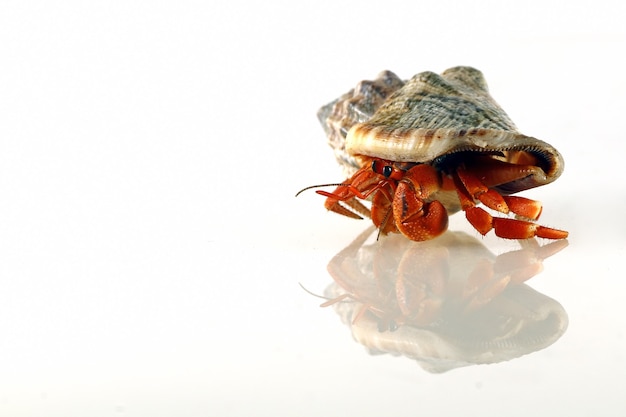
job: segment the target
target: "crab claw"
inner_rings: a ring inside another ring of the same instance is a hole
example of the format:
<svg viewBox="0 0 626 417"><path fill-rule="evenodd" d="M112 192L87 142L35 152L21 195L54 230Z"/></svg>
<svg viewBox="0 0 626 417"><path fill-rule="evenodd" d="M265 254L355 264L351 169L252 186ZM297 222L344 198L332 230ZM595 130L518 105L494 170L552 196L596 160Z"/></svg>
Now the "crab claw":
<svg viewBox="0 0 626 417"><path fill-rule="evenodd" d="M393 202L393 211L395 223L398 230L406 236L415 241L423 241L431 239L440 235L447 229L448 223L448 215L446 210L442 203L436 200L430 202L426 202L419 197L414 188L411 182L403 181L399 183Z"/></svg>

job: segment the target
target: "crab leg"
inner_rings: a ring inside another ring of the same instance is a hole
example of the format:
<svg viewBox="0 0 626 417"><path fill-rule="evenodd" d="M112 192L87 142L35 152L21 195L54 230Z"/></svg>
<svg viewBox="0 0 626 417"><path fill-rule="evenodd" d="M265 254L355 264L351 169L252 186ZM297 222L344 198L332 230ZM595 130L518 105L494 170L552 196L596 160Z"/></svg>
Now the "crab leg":
<svg viewBox="0 0 626 417"><path fill-rule="evenodd" d="M370 217L370 210L353 196L346 198L338 198L335 194L318 191L319 194L328 197L325 203L325 207L329 210L347 217L358 219L363 219L363 217ZM354 209L352 211L348 208Z"/></svg>
<svg viewBox="0 0 626 417"><path fill-rule="evenodd" d="M388 201L392 201L392 196L395 190L396 179L383 176L369 167L365 166L358 171L351 177L338 186L332 193L321 190L315 191L319 194L326 197L325 206L327 209L339 214L352 218L359 219L364 218L358 215L360 214L365 217L371 217L370 210L359 201L356 198L364 200L377 192L383 193Z"/></svg>
<svg viewBox="0 0 626 417"><path fill-rule="evenodd" d="M537 220L542 212L542 205L540 202L522 197L516 196L503 196L503 197L509 208L512 212L520 216L527 218L531 220Z"/></svg>
<svg viewBox="0 0 626 417"><path fill-rule="evenodd" d="M496 196L497 192L489 188L534 175L538 176L541 169L537 166L506 162L488 158L477 157L474 161L469 162L466 167L457 169L457 174L464 186L470 193L473 198L482 202L488 207L506 214L509 212L498 209L497 204L503 200L510 211L518 215L531 220L537 220L542 210L542 206L540 202L517 196Z"/></svg>
<svg viewBox="0 0 626 417"><path fill-rule="evenodd" d="M361 215L365 217L370 217L370 210L355 198L364 199L381 187L381 181L373 176L365 167L358 171L349 179L335 189L332 193L317 189L316 193L326 197L325 206L330 211L355 219L362 219Z"/></svg>
<svg viewBox="0 0 626 417"><path fill-rule="evenodd" d="M551 239L562 239L568 237L568 232L542 226L529 221L507 218L495 218L482 208L476 207L475 199L480 201L488 207L506 214L510 211L521 216L534 220L538 218L542 209L541 203L521 197L509 196L502 196L494 190L488 188L475 176L463 168L459 168L456 173L459 180L455 182L462 209L465 211L467 219L479 233L485 235L493 228L497 236L510 239L526 239L534 237L539 237Z"/></svg>
<svg viewBox="0 0 626 417"><path fill-rule="evenodd" d="M470 207L475 206L474 200L479 200L488 207L492 209L503 213L508 214L510 210L504 198L496 191L487 187L475 176L463 168L458 168L456 173L464 188L470 194L469 198L461 199L462 207ZM458 190L460 187L456 186ZM466 194L464 197L468 197Z"/></svg>

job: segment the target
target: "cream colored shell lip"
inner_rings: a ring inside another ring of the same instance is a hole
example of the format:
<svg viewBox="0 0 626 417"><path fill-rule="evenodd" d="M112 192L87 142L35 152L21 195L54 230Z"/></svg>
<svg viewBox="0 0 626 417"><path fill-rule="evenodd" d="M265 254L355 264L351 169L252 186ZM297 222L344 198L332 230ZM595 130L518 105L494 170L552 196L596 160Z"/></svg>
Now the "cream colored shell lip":
<svg viewBox="0 0 626 417"><path fill-rule="evenodd" d="M516 153L523 152L532 156L538 168L529 173L528 177L500 186L501 191L511 193L550 183L560 176L564 167L563 157L555 148L546 142L520 133L509 117L490 95L483 74L477 69L462 66L448 69L440 75L428 71L417 74L390 93L369 119L352 125L345 138L345 152L358 160L362 156L379 158L399 162L432 163L451 155L464 153L493 155L505 161ZM384 72L380 74L388 77L389 72Z"/></svg>

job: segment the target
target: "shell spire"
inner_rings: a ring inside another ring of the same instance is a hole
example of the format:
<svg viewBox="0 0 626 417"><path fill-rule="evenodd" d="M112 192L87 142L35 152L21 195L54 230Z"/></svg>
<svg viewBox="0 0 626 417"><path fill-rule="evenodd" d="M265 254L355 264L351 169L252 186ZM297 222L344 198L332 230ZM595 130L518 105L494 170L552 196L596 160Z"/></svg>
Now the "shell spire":
<svg viewBox="0 0 626 417"><path fill-rule="evenodd" d="M388 98L394 92L401 88L405 84L397 75L390 71L382 71L375 80L364 80L358 83L355 88L319 109L317 116L327 136L329 146L333 149L336 159L345 172L345 177L350 177L355 171L361 167L361 162L346 151L346 136L349 130L356 124L369 120L376 111Z"/></svg>

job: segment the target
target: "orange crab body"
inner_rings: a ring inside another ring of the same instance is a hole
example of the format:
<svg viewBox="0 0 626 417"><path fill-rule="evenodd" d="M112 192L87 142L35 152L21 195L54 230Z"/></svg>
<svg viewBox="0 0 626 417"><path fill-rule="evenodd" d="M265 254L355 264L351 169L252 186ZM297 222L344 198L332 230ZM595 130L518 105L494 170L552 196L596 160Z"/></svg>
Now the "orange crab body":
<svg viewBox="0 0 626 417"><path fill-rule="evenodd" d="M401 233L414 241L424 241L440 235L447 229L448 215L463 209L468 221L483 235L494 229L496 235L507 239L527 239L535 236L552 239L567 238L568 232L535 224L543 208L539 202L510 194L552 182L563 172L563 158L557 150L545 142L519 133L506 114L489 95L485 81L480 71L467 67L454 67L439 75L430 72L420 73L404 84L393 73L384 72L374 82L361 82L355 89L321 109L319 114L338 159L345 167L358 169L332 192L318 190L326 199L325 205L327 209L352 218L370 217L382 234ZM492 216L486 209L476 206L480 203L501 215ZM364 206L362 200L371 200L371 209ZM515 217L500 217L513 212Z"/></svg>

